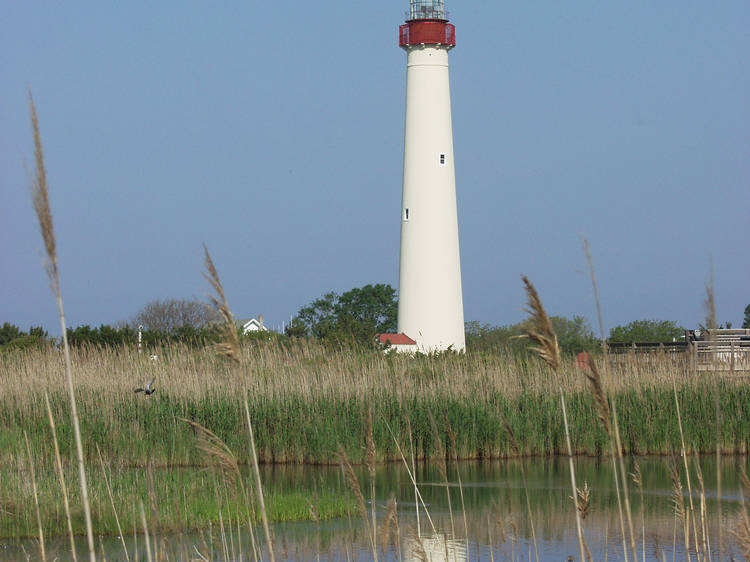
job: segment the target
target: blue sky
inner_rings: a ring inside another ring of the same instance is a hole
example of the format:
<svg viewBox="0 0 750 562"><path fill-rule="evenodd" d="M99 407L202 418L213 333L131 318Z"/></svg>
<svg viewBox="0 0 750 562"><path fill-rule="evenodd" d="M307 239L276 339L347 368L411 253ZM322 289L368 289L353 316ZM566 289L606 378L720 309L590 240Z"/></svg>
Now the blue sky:
<svg viewBox="0 0 750 562"><path fill-rule="evenodd" d="M55 305L41 263L42 244L30 202L27 167L34 160L26 90L32 87L41 124L59 252L63 296L69 325L112 323L129 318L151 299L205 297L209 288L202 276L202 241L209 246L236 316L264 315L267 324L278 326L303 305L325 293L380 282L397 286L406 55L397 48L397 28L409 6L406 0L375 3L181 2L40 2L6 2L0 12L0 319L22 326L41 325L58 334ZM447 3L459 46L451 52L451 81L465 319L503 325L523 319L522 272L535 283L551 315L584 315L596 326L595 306L581 241L586 236L592 248L606 329L640 318L668 319L693 328L705 318L702 300L712 258L719 321L739 325L750 298L750 58L750 5L747 1L503 2L479 1Z"/></svg>

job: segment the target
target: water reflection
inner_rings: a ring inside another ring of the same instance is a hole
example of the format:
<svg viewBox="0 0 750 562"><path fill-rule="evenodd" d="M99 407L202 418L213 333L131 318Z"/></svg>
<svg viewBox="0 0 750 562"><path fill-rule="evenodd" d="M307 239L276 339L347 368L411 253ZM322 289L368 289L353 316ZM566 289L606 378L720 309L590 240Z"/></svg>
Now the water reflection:
<svg viewBox="0 0 750 562"><path fill-rule="evenodd" d="M410 537L405 540L403 546L403 559L412 562L423 562L428 560L434 562L459 562L467 560L467 544L465 540L452 539L441 533L437 533L420 537Z"/></svg>
<svg viewBox="0 0 750 562"><path fill-rule="evenodd" d="M465 462L449 467L447 487L433 465L419 465L416 476L425 507L416 508L413 483L402 464L378 466L375 491L375 545L380 559L399 562L409 560L534 560L537 548L540 560L564 560L570 555L579 558L567 463L565 459L527 459L519 461ZM675 515L668 460L660 458L639 459L643 495L631 481L630 495L639 561L644 551L646 560L685 559L683 527ZM348 517L328 521L273 524L276 559L296 560L372 560L371 528L354 512ZM622 533L611 462L584 458L574 461L578 485L588 484L591 491L590 509L584 521L584 533L594 560L624 560ZM740 521L738 485L741 464L747 466L747 457L724 457L718 471L714 457L699 459L705 492L706 549L716 557L722 527L725 559L739 555L731 533ZM160 536L158 545L169 560L205 559L222 560L254 560L252 541L246 526L226 524L223 536L218 526L194 534ZM339 467L268 466L263 469L264 486L275 489L302 490L314 499L314 490L325 488L349 494L348 484ZM25 553L37 553L34 542L0 544L0 559L26 559ZM111 561L124 558L120 538L102 537L100 544ZM392 493L397 502L395 525L384 529L388 500ZM59 560L69 560L64 539L54 539L49 548ZM137 547L143 556L143 539L131 534L125 541L132 558ZM700 534L701 525L699 485L693 475L694 505ZM370 509L367 468L355 467ZM720 511L716 483L719 472L722 480L722 498ZM262 530L255 529L255 541L262 541ZM695 475L696 460L691 458L691 474ZM628 461L627 472L634 472L633 460Z"/></svg>

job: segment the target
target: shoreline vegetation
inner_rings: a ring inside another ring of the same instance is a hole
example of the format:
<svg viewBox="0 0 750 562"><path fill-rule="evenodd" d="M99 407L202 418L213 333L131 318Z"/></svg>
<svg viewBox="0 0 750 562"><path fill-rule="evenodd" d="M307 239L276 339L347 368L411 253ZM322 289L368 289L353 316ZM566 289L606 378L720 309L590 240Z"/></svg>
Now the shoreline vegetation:
<svg viewBox="0 0 750 562"><path fill-rule="evenodd" d="M130 349L83 349L70 351L76 374L76 392L87 463L97 460L97 449L105 461L124 466L200 466L203 458L193 443L194 429L182 419L188 419L212 430L240 459L250 460L243 407L247 395L260 463L337 464L340 446L351 463L365 463L366 413L371 410L376 461L401 461L396 445L413 439L416 459L434 459L436 446L429 416L437 420L436 426L450 458L474 459L565 454L565 434L554 386L558 380L567 403L572 449L574 455L602 456L608 453L608 436L597 420L596 400L586 386L586 376L569 357L554 378L536 357L521 354L443 355L412 358L361 351L333 350L306 339L285 347L259 341L242 349L240 367L209 350L196 350L177 345L164 348L157 362ZM691 370L684 357L658 353L647 357L616 357L602 382L617 405L623 453L633 455L679 455L682 446L674 397L674 384L681 409L687 454L746 454L750 440L750 389L741 378ZM56 350L28 350L5 356L0 368L0 459L7 463L28 434L34 452L44 459L52 452L44 394L48 393L63 459L72 453L70 410L61 376L62 359ZM135 394L133 390L155 376L157 392L150 396ZM503 419L509 423L519 447L512 448ZM716 427L716 401L722 414L718 435ZM448 437L448 428L456 435L452 442Z"/></svg>
<svg viewBox="0 0 750 562"><path fill-rule="evenodd" d="M138 498L161 505L152 514L163 530L201 527L236 514L245 500L233 503L237 486L226 481L226 459L200 446L202 433L185 419L209 430L225 445L234 467L251 465L244 408L246 395L260 464L339 464L341 450L352 464L402 462L396 443L411 444L417 461L507 458L566 454L564 425L554 385L558 380L565 397L573 455L608 457L609 437L597 419L596 402L574 357L564 358L554 379L539 359L526 353L445 354L412 358L369 351L335 350L309 339L286 345L258 340L239 349L239 364L208 349L200 350L179 345L161 348L157 362L131 348L84 348L70 350L76 376L76 395L97 533L117 533L102 475L107 474L112 494L123 504L122 525L131 531L139 524L131 506ZM617 407L623 454L678 456L682 447L672 384L677 388L687 455L719 453L746 454L750 437L750 388L736 380L690 369L688 361L665 352L647 356L613 358L603 382ZM59 525L61 493L44 393L48 395L67 482L75 481L75 453L69 403L61 373L64 365L60 352L51 347L7 353L0 367L0 463L4 485L0 494L0 537L35 535L31 508L35 502L29 483L29 457L23 439L28 436L42 511L43 527L46 536L63 533ZM315 516L324 519L356 512L354 496L324 488L313 491L265 490L271 520L312 519L311 502L317 501ZM200 477L175 482L177 467L205 468ZM150 396L134 393L134 389L155 376L157 392ZM375 455L367 459L368 411ZM181 508L162 504L157 498L180 498ZM70 486L71 505L81 505L76 489ZM716 399L721 410L721 431L716 432ZM74 532L82 532L78 514L72 514Z"/></svg>

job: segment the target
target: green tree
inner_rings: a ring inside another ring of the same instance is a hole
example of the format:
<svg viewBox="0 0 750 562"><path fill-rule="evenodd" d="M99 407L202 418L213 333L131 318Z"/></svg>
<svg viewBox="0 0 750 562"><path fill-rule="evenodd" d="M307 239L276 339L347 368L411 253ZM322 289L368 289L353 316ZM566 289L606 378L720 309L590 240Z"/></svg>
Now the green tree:
<svg viewBox="0 0 750 562"><path fill-rule="evenodd" d="M482 325L478 322L466 322L466 338L467 348L470 352L497 351L501 349L505 350L526 351L531 345L528 338L524 337L528 320L511 325L494 327L487 324ZM562 352L568 354L574 354L583 351L592 351L599 348L600 342L583 316L576 316L572 319L553 315L550 319L558 339L558 343Z"/></svg>
<svg viewBox="0 0 750 562"><path fill-rule="evenodd" d="M555 330L560 348L563 353L576 354L583 351L592 351L600 347L600 341L595 335L587 321L583 316L574 316L572 320L567 318L554 316L550 318Z"/></svg>
<svg viewBox="0 0 750 562"><path fill-rule="evenodd" d="M635 320L624 326L618 326L610 330L610 336L608 341L613 343L624 342L628 343L637 342L669 342L684 336L685 329L679 326L673 321L641 320Z"/></svg>
<svg viewBox="0 0 750 562"><path fill-rule="evenodd" d="M25 334L16 326L5 321L0 329L0 345L4 345L21 336Z"/></svg>
<svg viewBox="0 0 750 562"><path fill-rule="evenodd" d="M750 328L750 304L748 304L745 309L744 312L744 320L742 325L742 329L743 328L747 329Z"/></svg>
<svg viewBox="0 0 750 562"><path fill-rule="evenodd" d="M376 333L395 331L398 305L395 290L388 284L375 284L352 289L340 295L334 292L327 293L320 298L301 308L286 332L289 335L311 335L318 338L342 341L349 340L365 344L372 342Z"/></svg>

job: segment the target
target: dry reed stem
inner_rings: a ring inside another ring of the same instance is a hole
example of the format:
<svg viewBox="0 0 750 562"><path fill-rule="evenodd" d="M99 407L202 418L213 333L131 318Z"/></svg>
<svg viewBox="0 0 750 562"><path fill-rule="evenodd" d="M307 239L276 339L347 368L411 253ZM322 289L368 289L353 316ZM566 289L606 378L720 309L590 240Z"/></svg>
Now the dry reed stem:
<svg viewBox="0 0 750 562"><path fill-rule="evenodd" d="M451 458L453 459L458 483L464 525L466 546L467 552L469 547L469 537L466 508L461 475L458 458L456 439L457 435L451 428L450 422L447 413L444 411L444 419L446 427L446 431L451 445Z"/></svg>
<svg viewBox="0 0 750 562"><path fill-rule="evenodd" d="M77 556L75 544L75 540L72 527L72 522L67 487L64 476L55 424L47 392L44 392L45 403L52 434L55 453L55 460L58 477L62 491L69 539L71 548L71 555L73 562L77 562Z"/></svg>
<svg viewBox="0 0 750 562"><path fill-rule="evenodd" d="M592 371L592 376L587 375L597 406L597 413L609 437L614 479L618 506L618 511L623 544L623 553L625 562L628 560L622 500L615 456L614 442L612 438L609 410L606 393L604 392L601 377L592 360L589 365ZM608 350L604 328L602 311L595 274L594 266L589 244L587 239L583 237L583 245L589 269L595 300L603 355L603 370L606 377L609 371ZM624 473L621 478L625 479ZM619 452L621 456L621 448Z"/></svg>
<svg viewBox="0 0 750 562"><path fill-rule="evenodd" d="M587 239L583 237L583 244L586 257L589 267L592 284L597 310L597 314L601 340L602 344L602 350L606 355L607 348L600 302L597 283L596 281L592 257L589 244Z"/></svg>
<svg viewBox="0 0 750 562"><path fill-rule="evenodd" d="M745 501L745 495L750 489L750 480L747 475L744 463L740 465L741 486L739 487L740 503L740 517L732 532L737 540L738 545L746 560L750 560L750 519Z"/></svg>
<svg viewBox="0 0 750 562"><path fill-rule="evenodd" d="M118 530L118 535L121 541L126 560L129 562L130 558L125 542L119 518L111 488L102 456L98 446L98 444L96 447L105 484L108 494Z"/></svg>
<svg viewBox="0 0 750 562"><path fill-rule="evenodd" d="M533 515L531 507L530 498L524 466L522 462L520 465L522 480L526 502L527 512L534 547L535 561L539 562L538 550ZM515 451L516 456L520 457L520 448L516 439L512 428L504 413L500 410L499 413L500 417L511 444L511 448Z"/></svg>
<svg viewBox="0 0 750 562"><path fill-rule="evenodd" d="M31 90L29 90L29 101L35 149L35 173L32 185L32 200L45 246L46 254L45 269L48 275L53 293L56 298L60 322L66 369L66 375L79 471L79 480L84 510L90 559L92 562L96 560L90 505L85 470L82 442L73 383L72 369L60 285L56 246L51 209L49 201L48 189L39 124Z"/></svg>
<svg viewBox="0 0 750 562"><path fill-rule="evenodd" d="M434 417L431 411L427 411L436 452L435 456L437 460L438 470L444 481L451 527L451 534L452 538L456 538L455 529L455 525L451 501L449 483L447 472L446 451L442 440L440 437Z"/></svg>
<svg viewBox="0 0 750 562"><path fill-rule="evenodd" d="M370 481L370 491L371 513L372 533L373 559L377 561L377 554L375 548L377 541L377 527L376 516L375 493L375 477L376 473L375 466L375 456L376 452L373 434L373 429L372 408L368 407L366 415L366 459Z"/></svg>
<svg viewBox="0 0 750 562"><path fill-rule="evenodd" d="M139 501L139 508L141 523L143 528L144 536L144 541L146 549L146 557L148 562L152 562L153 561L149 535L147 522L146 520L144 507L142 501Z"/></svg>
<svg viewBox="0 0 750 562"><path fill-rule="evenodd" d="M39 543L41 559L46 562L46 556L44 536L42 526L40 510L36 482L35 471L33 459L30 448L27 434L25 430L23 432L26 448L31 476L33 493L38 529Z"/></svg>
<svg viewBox="0 0 750 562"><path fill-rule="evenodd" d="M527 277L522 274L522 278L527 296L527 306L526 310L529 314L529 324L526 330L526 335L537 343L537 347L532 348L550 367L554 372L557 378L563 417L569 464L572 494L576 524L577 535L581 560L584 560L585 553L582 523L578 507L575 473L566 408L562 384L559 382L561 363L561 358L557 338L553 327L535 287Z"/></svg>
<svg viewBox="0 0 750 562"><path fill-rule="evenodd" d="M700 463L696 461L696 471L700 493L700 501L701 531L701 546L703 558L708 557L709 562L711 562L710 539L708 535L707 518L706 493L702 471L700 467Z"/></svg>
<svg viewBox="0 0 750 562"><path fill-rule="evenodd" d="M688 516L692 521L694 537L694 544L696 556L700 561L700 555L698 542L699 538L697 528L696 519L692 494L692 489L685 444L683 428L681 420L681 415L676 385L673 381L673 386L678 424L681 442L681 456L684 463L689 503L689 512Z"/></svg>
<svg viewBox="0 0 750 562"><path fill-rule="evenodd" d="M719 390L716 388L715 397L716 425L716 459L717 497L718 537L718 560L721 562L723 557L724 542L723 537L722 504L722 486L721 463L721 452L720 448L721 434L721 419L720 396Z"/></svg>
<svg viewBox="0 0 750 562"><path fill-rule="evenodd" d="M643 479L639 462L635 459L634 464L634 471L630 474L634 483L639 488L640 502L640 511L642 531L642 560L645 562L646 552L645 525L645 509L644 496Z"/></svg>
<svg viewBox="0 0 750 562"><path fill-rule="evenodd" d="M253 469L256 481L256 491L260 508L264 531L266 538L269 554L270 562L275 562L274 546L272 541L270 528L266 511L258 462L250 414L246 395L244 401L244 405L248 427L250 446L252 457Z"/></svg>
<svg viewBox="0 0 750 562"><path fill-rule="evenodd" d="M685 545L686 561L690 562L690 548L689 550L690 540L688 516L685 508L684 495L678 464L673 461L670 465L670 476L672 483L672 498L676 517L682 522L684 535Z"/></svg>
<svg viewBox="0 0 750 562"><path fill-rule="evenodd" d="M412 465L412 472L416 475L415 455L413 441L410 417L407 410L406 415L407 432L409 439L409 445L410 457ZM412 478L413 482L415 501L415 509L416 519L417 535L421 536L420 512L419 507L419 493L415 478ZM391 430L391 434L400 452L400 446L396 437ZM403 461L406 465L408 470L408 464L406 464L406 460L404 457Z"/></svg>
<svg viewBox="0 0 750 562"><path fill-rule="evenodd" d="M566 409L562 388L560 388L560 396L565 432L568 455L571 482L571 486L573 493L573 501L575 510L576 528L578 537L581 560L583 560L585 555L585 541L577 497L577 490L573 460L572 448L570 438Z"/></svg>
<svg viewBox="0 0 750 562"><path fill-rule="evenodd" d="M412 450L412 467L410 468L405 458L399 442L389 424L385 422L387 428L396 445L396 447L413 485L415 493L415 504L417 508L417 515L419 512L419 504L421 503L430 524L432 530L436 535L437 531L427 507L419 490L416 480L415 458ZM417 516L417 530L419 535L421 536L421 531L419 525L419 519ZM409 429L410 444L411 446L411 432ZM410 424L409 419L407 416L407 424Z"/></svg>
<svg viewBox="0 0 750 562"><path fill-rule="evenodd" d="M363 494L357 477L350 462L349 461L343 447L339 446L339 459L346 481L356 500L358 509L368 531L368 535L373 556L373 560L377 561L377 551L374 533L373 529L377 526L375 521L371 522L369 519Z"/></svg>
<svg viewBox="0 0 750 562"><path fill-rule="evenodd" d="M239 362L239 339L233 315L229 306L217 271L209 252L207 246L203 244L205 255L205 266L208 272L204 273L204 277L208 280L217 295L210 295L209 297L213 305L223 319L222 330L222 342L216 344L216 348L220 353L236 362Z"/></svg>
<svg viewBox="0 0 750 562"><path fill-rule="evenodd" d="M628 526L631 549L634 561L638 559L634 530L632 520L632 514L627 481L627 476L622 451L623 449L620 436L618 419L616 405L616 401L613 397L612 402L613 421L615 440L617 448L625 509Z"/></svg>

